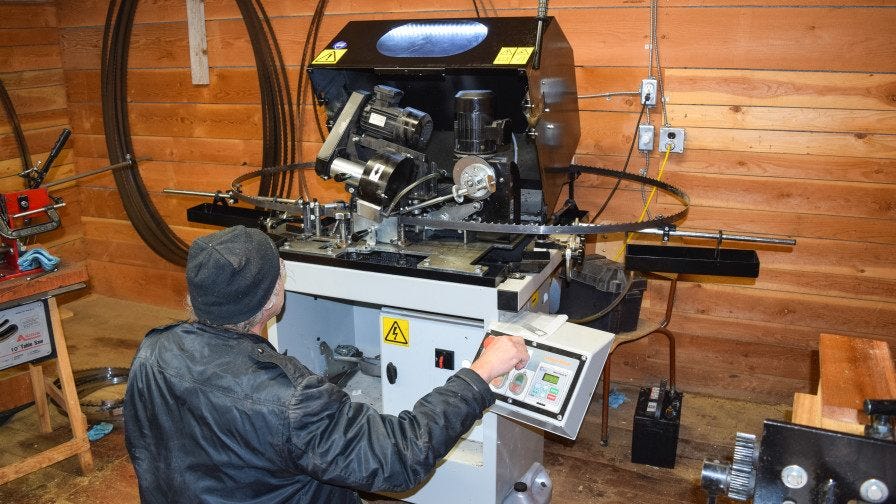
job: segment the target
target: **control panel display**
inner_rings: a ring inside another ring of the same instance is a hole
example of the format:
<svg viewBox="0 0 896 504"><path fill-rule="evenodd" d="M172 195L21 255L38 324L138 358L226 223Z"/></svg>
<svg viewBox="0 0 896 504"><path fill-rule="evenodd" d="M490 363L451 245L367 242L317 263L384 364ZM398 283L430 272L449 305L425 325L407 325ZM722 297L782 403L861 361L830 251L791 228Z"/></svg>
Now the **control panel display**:
<svg viewBox="0 0 896 504"><path fill-rule="evenodd" d="M526 367L520 370L513 370L507 375L494 380L490 385L499 400L536 413L551 417L564 416L568 398L576 386L582 363L581 356L568 351L543 345L534 346L528 341L530 358Z"/></svg>

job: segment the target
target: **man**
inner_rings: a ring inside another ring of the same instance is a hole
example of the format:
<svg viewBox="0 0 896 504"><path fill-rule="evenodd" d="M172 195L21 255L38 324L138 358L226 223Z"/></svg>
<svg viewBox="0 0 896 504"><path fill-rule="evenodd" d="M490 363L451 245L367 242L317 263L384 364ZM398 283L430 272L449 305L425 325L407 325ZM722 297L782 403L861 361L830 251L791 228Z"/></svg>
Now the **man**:
<svg viewBox="0 0 896 504"><path fill-rule="evenodd" d="M189 301L195 320L154 329L144 339L132 364L125 401L125 435L127 449L134 464L142 502L358 503L357 491L403 491L418 485L495 399L486 383L528 362L528 354L521 337L500 337L491 342L469 369L462 369L400 416L382 415L366 404L352 403L345 392L312 373L294 358L279 354L260 334L267 321L282 310L284 295L284 270L275 246L262 231L238 226L197 239L190 248L186 267Z"/></svg>

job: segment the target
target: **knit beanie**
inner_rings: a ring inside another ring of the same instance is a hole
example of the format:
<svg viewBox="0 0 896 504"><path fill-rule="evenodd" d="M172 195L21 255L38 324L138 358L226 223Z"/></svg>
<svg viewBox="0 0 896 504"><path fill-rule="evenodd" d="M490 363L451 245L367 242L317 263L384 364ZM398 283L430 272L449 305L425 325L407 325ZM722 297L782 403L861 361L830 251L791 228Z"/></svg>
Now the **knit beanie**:
<svg viewBox="0 0 896 504"><path fill-rule="evenodd" d="M212 325L226 325L244 322L260 312L274 291L280 275L279 254L271 239L260 230L239 225L195 239L189 249L186 268L188 290L193 311L199 321Z"/></svg>

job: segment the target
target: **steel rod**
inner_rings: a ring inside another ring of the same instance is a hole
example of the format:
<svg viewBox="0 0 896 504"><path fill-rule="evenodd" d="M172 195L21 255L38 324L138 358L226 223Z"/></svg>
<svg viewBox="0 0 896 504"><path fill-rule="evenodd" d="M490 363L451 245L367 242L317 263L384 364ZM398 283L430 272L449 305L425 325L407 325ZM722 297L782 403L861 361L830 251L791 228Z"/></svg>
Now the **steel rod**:
<svg viewBox="0 0 896 504"><path fill-rule="evenodd" d="M664 231L666 230L655 228L649 228L636 231L638 233L658 235L665 235L679 237L707 239L725 241L734 241L756 243L779 245L787 245L791 246L796 245L796 239L769 238L756 236L727 234L720 232L715 233L690 231L672 230Z"/></svg>
<svg viewBox="0 0 896 504"><path fill-rule="evenodd" d="M112 170L125 167L132 166L134 162L140 162L150 160L152 159L148 157L144 157L136 159L131 159L118 163L94 170L52 181L43 185L43 187L47 188L101 173Z"/></svg>
<svg viewBox="0 0 896 504"><path fill-rule="evenodd" d="M12 215L11 218L19 218L47 211L47 210L61 208L67 205L63 202L36 209L27 211Z"/></svg>
<svg viewBox="0 0 896 504"><path fill-rule="evenodd" d="M180 190L174 189L166 188L161 191L167 194L190 195L188 196L206 197L213 198L217 196L221 196L225 195L229 197L229 193L217 193L200 191L186 190Z"/></svg>

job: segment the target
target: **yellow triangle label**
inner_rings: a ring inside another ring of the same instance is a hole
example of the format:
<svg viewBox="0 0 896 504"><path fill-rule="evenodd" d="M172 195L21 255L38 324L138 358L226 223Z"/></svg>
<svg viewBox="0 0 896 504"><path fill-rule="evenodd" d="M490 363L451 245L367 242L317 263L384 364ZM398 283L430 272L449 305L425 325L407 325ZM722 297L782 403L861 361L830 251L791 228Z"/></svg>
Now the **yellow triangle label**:
<svg viewBox="0 0 896 504"><path fill-rule="evenodd" d="M409 347L409 325L407 320L401 319L395 319L387 317L383 317L382 321L383 335L383 341L386 343Z"/></svg>
<svg viewBox="0 0 896 504"><path fill-rule="evenodd" d="M325 49L311 62L314 64L335 64L347 51L347 49Z"/></svg>

